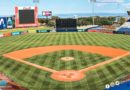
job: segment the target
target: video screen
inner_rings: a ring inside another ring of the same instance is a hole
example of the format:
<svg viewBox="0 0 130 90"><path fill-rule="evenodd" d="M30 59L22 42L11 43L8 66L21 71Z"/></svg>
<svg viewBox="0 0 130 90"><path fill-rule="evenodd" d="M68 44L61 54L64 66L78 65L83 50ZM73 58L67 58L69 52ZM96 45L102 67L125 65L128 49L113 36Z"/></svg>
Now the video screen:
<svg viewBox="0 0 130 90"><path fill-rule="evenodd" d="M76 19L57 19L56 22L56 28L76 28L77 27L77 23Z"/></svg>
<svg viewBox="0 0 130 90"><path fill-rule="evenodd" d="M35 23L34 10L19 10L19 23L22 24L28 24Z"/></svg>

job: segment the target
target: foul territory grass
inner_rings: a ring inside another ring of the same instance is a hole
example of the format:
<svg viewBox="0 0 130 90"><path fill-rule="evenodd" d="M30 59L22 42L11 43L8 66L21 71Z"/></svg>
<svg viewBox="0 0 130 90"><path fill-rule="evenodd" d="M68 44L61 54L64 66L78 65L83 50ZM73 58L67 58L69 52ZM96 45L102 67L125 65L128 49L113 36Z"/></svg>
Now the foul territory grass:
<svg viewBox="0 0 130 90"><path fill-rule="evenodd" d="M117 80L123 76L121 75L129 74L130 72L130 56L122 58L122 59L96 69L88 72L86 72L86 77L82 80L80 81L67 83L63 82L56 81L50 78L51 73L49 72L43 71L33 67L23 64L20 63L7 58L4 58L2 55L6 53L10 52L27 48L55 45L85 45L100 46L104 46L117 48L121 48L126 50L130 50L130 36L126 35L112 35L108 34L92 33L83 32L77 33L79 32L75 33L51 33L35 34L31 34L25 35L0 38L0 72L2 72L21 85L29 89L30 90L103 90L105 87L105 85ZM71 51L60 51L43 55L41 55L34 57L30 58L29 61L38 64L48 66L57 70L61 70L63 68L60 66L64 66L63 70L64 69L73 69L77 69L77 70L93 64L107 60L107 58L102 56L93 54L70 50ZM75 61L65 62L60 61L60 64L56 59L58 59L62 56L67 55L71 55L69 54L74 53L73 55L76 60ZM87 56L88 58L92 56L91 60L88 59L84 60L86 62L82 62L83 60L79 57L82 56ZM56 58L54 61L57 61L54 63L53 60L54 58ZM101 57L104 57L100 59L97 59ZM82 67L82 64L86 64L84 65ZM35 57L35 61L33 60ZM57 64L58 62L59 66ZM38 63L41 62L43 63ZM61 65L64 64L66 65Z"/></svg>

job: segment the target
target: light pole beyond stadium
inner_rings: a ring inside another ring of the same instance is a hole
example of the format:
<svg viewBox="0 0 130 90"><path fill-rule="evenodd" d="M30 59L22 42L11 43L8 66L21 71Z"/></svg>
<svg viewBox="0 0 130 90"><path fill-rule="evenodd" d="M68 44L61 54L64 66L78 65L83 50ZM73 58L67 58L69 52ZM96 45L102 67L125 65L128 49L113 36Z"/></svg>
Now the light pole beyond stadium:
<svg viewBox="0 0 130 90"><path fill-rule="evenodd" d="M39 4L39 0L33 0L33 4L34 2L36 7L38 2Z"/></svg>
<svg viewBox="0 0 130 90"><path fill-rule="evenodd" d="M95 3L117 3L117 4L121 3L121 2L117 0L111 1L112 0L107 1L103 0L97 0L99 1L95 0L90 0L91 3L92 1L92 17L93 21L92 19L93 25L95 25Z"/></svg>

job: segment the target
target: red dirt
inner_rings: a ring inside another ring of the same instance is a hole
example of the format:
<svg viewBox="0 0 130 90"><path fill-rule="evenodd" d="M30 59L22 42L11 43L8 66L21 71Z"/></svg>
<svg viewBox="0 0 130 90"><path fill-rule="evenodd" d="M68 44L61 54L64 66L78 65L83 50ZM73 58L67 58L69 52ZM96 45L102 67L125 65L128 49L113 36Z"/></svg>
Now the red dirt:
<svg viewBox="0 0 130 90"><path fill-rule="evenodd" d="M129 51L127 51L120 49L108 47L98 46L89 46L73 45L65 45L63 46L50 46L42 47L32 48L20 50L5 54L4 56L6 56L6 55L20 59L30 58L31 57L36 55L48 53L56 51L65 50L77 50L85 52L95 53L110 57L114 58L115 57L122 55L128 52Z"/></svg>
<svg viewBox="0 0 130 90"><path fill-rule="evenodd" d="M84 72L85 72L98 68L102 66L110 63L120 59L121 58L122 58L130 54L130 52L129 52L125 50L115 48L99 46L88 46L72 45L66 45L62 46L52 46L40 47L27 49L16 51L2 55L5 57L10 58L12 59L20 62L37 68L45 71L52 72L51 78L55 80L61 81L68 82L78 81L84 78L85 76ZM25 58L29 58L36 55L43 54L56 51L60 51L61 50L76 50L86 52L95 53L110 57L113 59L108 60L92 66L88 67L84 69L82 69L78 71L72 70L68 70L58 71L42 66L35 64L29 62L24 60Z"/></svg>
<svg viewBox="0 0 130 90"><path fill-rule="evenodd" d="M85 74L81 72L73 70L64 70L66 71L61 71L53 73L51 76L52 79L59 81L68 82L72 82L82 80L85 76Z"/></svg>

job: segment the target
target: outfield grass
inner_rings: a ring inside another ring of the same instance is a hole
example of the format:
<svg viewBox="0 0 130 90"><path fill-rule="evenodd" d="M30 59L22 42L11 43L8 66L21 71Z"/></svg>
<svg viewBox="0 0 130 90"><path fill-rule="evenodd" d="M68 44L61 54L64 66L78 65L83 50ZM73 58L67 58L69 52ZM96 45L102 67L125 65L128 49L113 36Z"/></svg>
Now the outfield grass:
<svg viewBox="0 0 130 90"><path fill-rule="evenodd" d="M0 38L0 71L5 73L6 74L15 81L31 90L103 90L106 84L116 80L119 77L125 74L126 74L130 73L130 56L124 58L118 61L116 61L110 64L88 72L86 72L86 77L82 80L81 81L68 83L60 82L53 80L49 77L51 73L44 71L38 69L30 66L26 65L20 63L7 58L2 57L3 54L14 51L27 48L44 46L55 45L83 45L104 46L117 48L121 48L126 50L130 50L130 36L126 35L114 35L97 33L77 32L73 33L51 33L33 34L29 34L25 35L8 37ZM61 70L63 68L59 67L62 64L60 63L58 67L52 60L54 60L57 62L55 59L59 58L61 53L65 52L66 53L62 55L70 55L67 53L71 53L73 52L74 57L76 58L75 62L75 66L77 66L77 69L83 68L86 66L80 67L81 63L87 65L85 66L92 64L92 65L98 62L106 60L106 57L95 55L94 55L77 51L59 51L60 52L51 53L30 58L29 61L35 63L42 65L47 65L50 67L51 65L53 69ZM93 61L85 60L85 62L81 62L84 60L80 60L79 56L76 55L86 56L85 55L87 54L87 57L91 57L91 60L94 60ZM63 69L69 69L73 68L73 65L70 65L71 62L67 63L63 62L65 64ZM46 58L46 62L47 63L40 64L44 58ZM105 59L98 59L99 57L103 57ZM40 59L36 58L38 57L42 57ZM32 60L35 59L35 61Z"/></svg>

